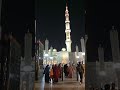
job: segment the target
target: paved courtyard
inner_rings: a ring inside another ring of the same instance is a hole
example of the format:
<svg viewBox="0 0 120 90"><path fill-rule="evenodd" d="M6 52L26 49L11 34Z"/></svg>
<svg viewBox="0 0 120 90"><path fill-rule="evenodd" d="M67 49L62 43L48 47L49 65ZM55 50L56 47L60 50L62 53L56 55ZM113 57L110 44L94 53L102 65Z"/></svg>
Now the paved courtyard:
<svg viewBox="0 0 120 90"><path fill-rule="evenodd" d="M83 84L79 84L81 83L75 79L77 78L71 78L73 79L68 78L64 78L64 81L60 80L59 81L59 82L54 84L50 83L49 84L44 82L44 77L43 75L42 79L38 80L40 81L35 82L35 90L67 90L65 89L72 90L85 90L85 84L83 80Z"/></svg>

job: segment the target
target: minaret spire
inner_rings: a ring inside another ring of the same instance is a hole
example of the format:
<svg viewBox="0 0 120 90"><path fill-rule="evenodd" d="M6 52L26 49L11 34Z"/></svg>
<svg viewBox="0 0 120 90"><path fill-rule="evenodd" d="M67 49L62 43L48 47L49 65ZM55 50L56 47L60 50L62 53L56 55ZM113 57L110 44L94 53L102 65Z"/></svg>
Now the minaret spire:
<svg viewBox="0 0 120 90"><path fill-rule="evenodd" d="M72 44L70 33L71 31L70 26L69 13L67 4L66 4L65 17L65 23L66 29L65 27L66 39L66 47L68 52L71 52L71 42Z"/></svg>
<svg viewBox="0 0 120 90"><path fill-rule="evenodd" d="M68 11L68 6L66 2L66 11Z"/></svg>

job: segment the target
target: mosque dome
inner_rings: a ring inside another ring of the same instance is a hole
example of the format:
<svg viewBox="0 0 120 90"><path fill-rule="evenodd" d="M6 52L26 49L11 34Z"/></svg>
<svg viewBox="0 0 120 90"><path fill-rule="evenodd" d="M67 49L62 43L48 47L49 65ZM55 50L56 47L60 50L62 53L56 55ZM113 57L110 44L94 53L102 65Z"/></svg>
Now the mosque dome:
<svg viewBox="0 0 120 90"><path fill-rule="evenodd" d="M64 48L62 48L62 51L66 51L66 49Z"/></svg>
<svg viewBox="0 0 120 90"><path fill-rule="evenodd" d="M53 52L57 52L57 50L55 49L53 49Z"/></svg>

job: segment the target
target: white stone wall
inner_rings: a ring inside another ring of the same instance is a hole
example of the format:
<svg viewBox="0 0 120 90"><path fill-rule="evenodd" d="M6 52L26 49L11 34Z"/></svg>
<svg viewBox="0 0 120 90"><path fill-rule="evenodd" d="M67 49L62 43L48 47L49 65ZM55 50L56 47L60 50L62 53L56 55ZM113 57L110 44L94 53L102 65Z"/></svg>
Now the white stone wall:
<svg viewBox="0 0 120 90"><path fill-rule="evenodd" d="M27 64L26 66L24 61L21 62L20 75L20 90L33 90L34 86L35 74L35 70L34 72L35 68L34 63L32 63L32 64L27 66Z"/></svg>
<svg viewBox="0 0 120 90"><path fill-rule="evenodd" d="M97 83L95 82L97 82L96 71L96 62L88 62L84 65L86 65L85 72L85 78L86 90L89 90L88 88L90 87L88 86L97 87L98 87Z"/></svg>
<svg viewBox="0 0 120 90"><path fill-rule="evenodd" d="M109 83L113 82L117 83L116 78L116 74L115 70L113 66L114 65L113 62L104 62L105 67L104 65L105 68L102 72L100 68L100 64L98 61L96 65L97 79L98 79L97 82L98 80L97 84L98 82L100 86L102 86L106 84L106 83L111 84Z"/></svg>

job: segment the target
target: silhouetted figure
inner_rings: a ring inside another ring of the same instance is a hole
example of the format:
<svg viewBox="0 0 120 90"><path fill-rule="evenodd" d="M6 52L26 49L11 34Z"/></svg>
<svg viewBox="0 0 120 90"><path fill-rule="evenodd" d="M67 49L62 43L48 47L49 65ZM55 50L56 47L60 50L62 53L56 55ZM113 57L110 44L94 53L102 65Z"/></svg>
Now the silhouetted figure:
<svg viewBox="0 0 120 90"><path fill-rule="evenodd" d="M50 68L49 65L47 65L44 70L45 78L45 82L48 83L49 83L50 77L49 76L49 72Z"/></svg>
<svg viewBox="0 0 120 90"><path fill-rule="evenodd" d="M59 72L59 78L61 78L62 72L61 62L58 66Z"/></svg>
<svg viewBox="0 0 120 90"><path fill-rule="evenodd" d="M64 69L65 77L68 77L68 67L66 63L64 66Z"/></svg>
<svg viewBox="0 0 120 90"><path fill-rule="evenodd" d="M105 84L104 89L106 90L110 90L110 84Z"/></svg>
<svg viewBox="0 0 120 90"><path fill-rule="evenodd" d="M83 77L84 69L81 63L80 61L76 68L78 73L79 73L80 79L81 84L83 80Z"/></svg>
<svg viewBox="0 0 120 90"><path fill-rule="evenodd" d="M115 83L112 83L111 86L111 90L116 90L115 87Z"/></svg>

